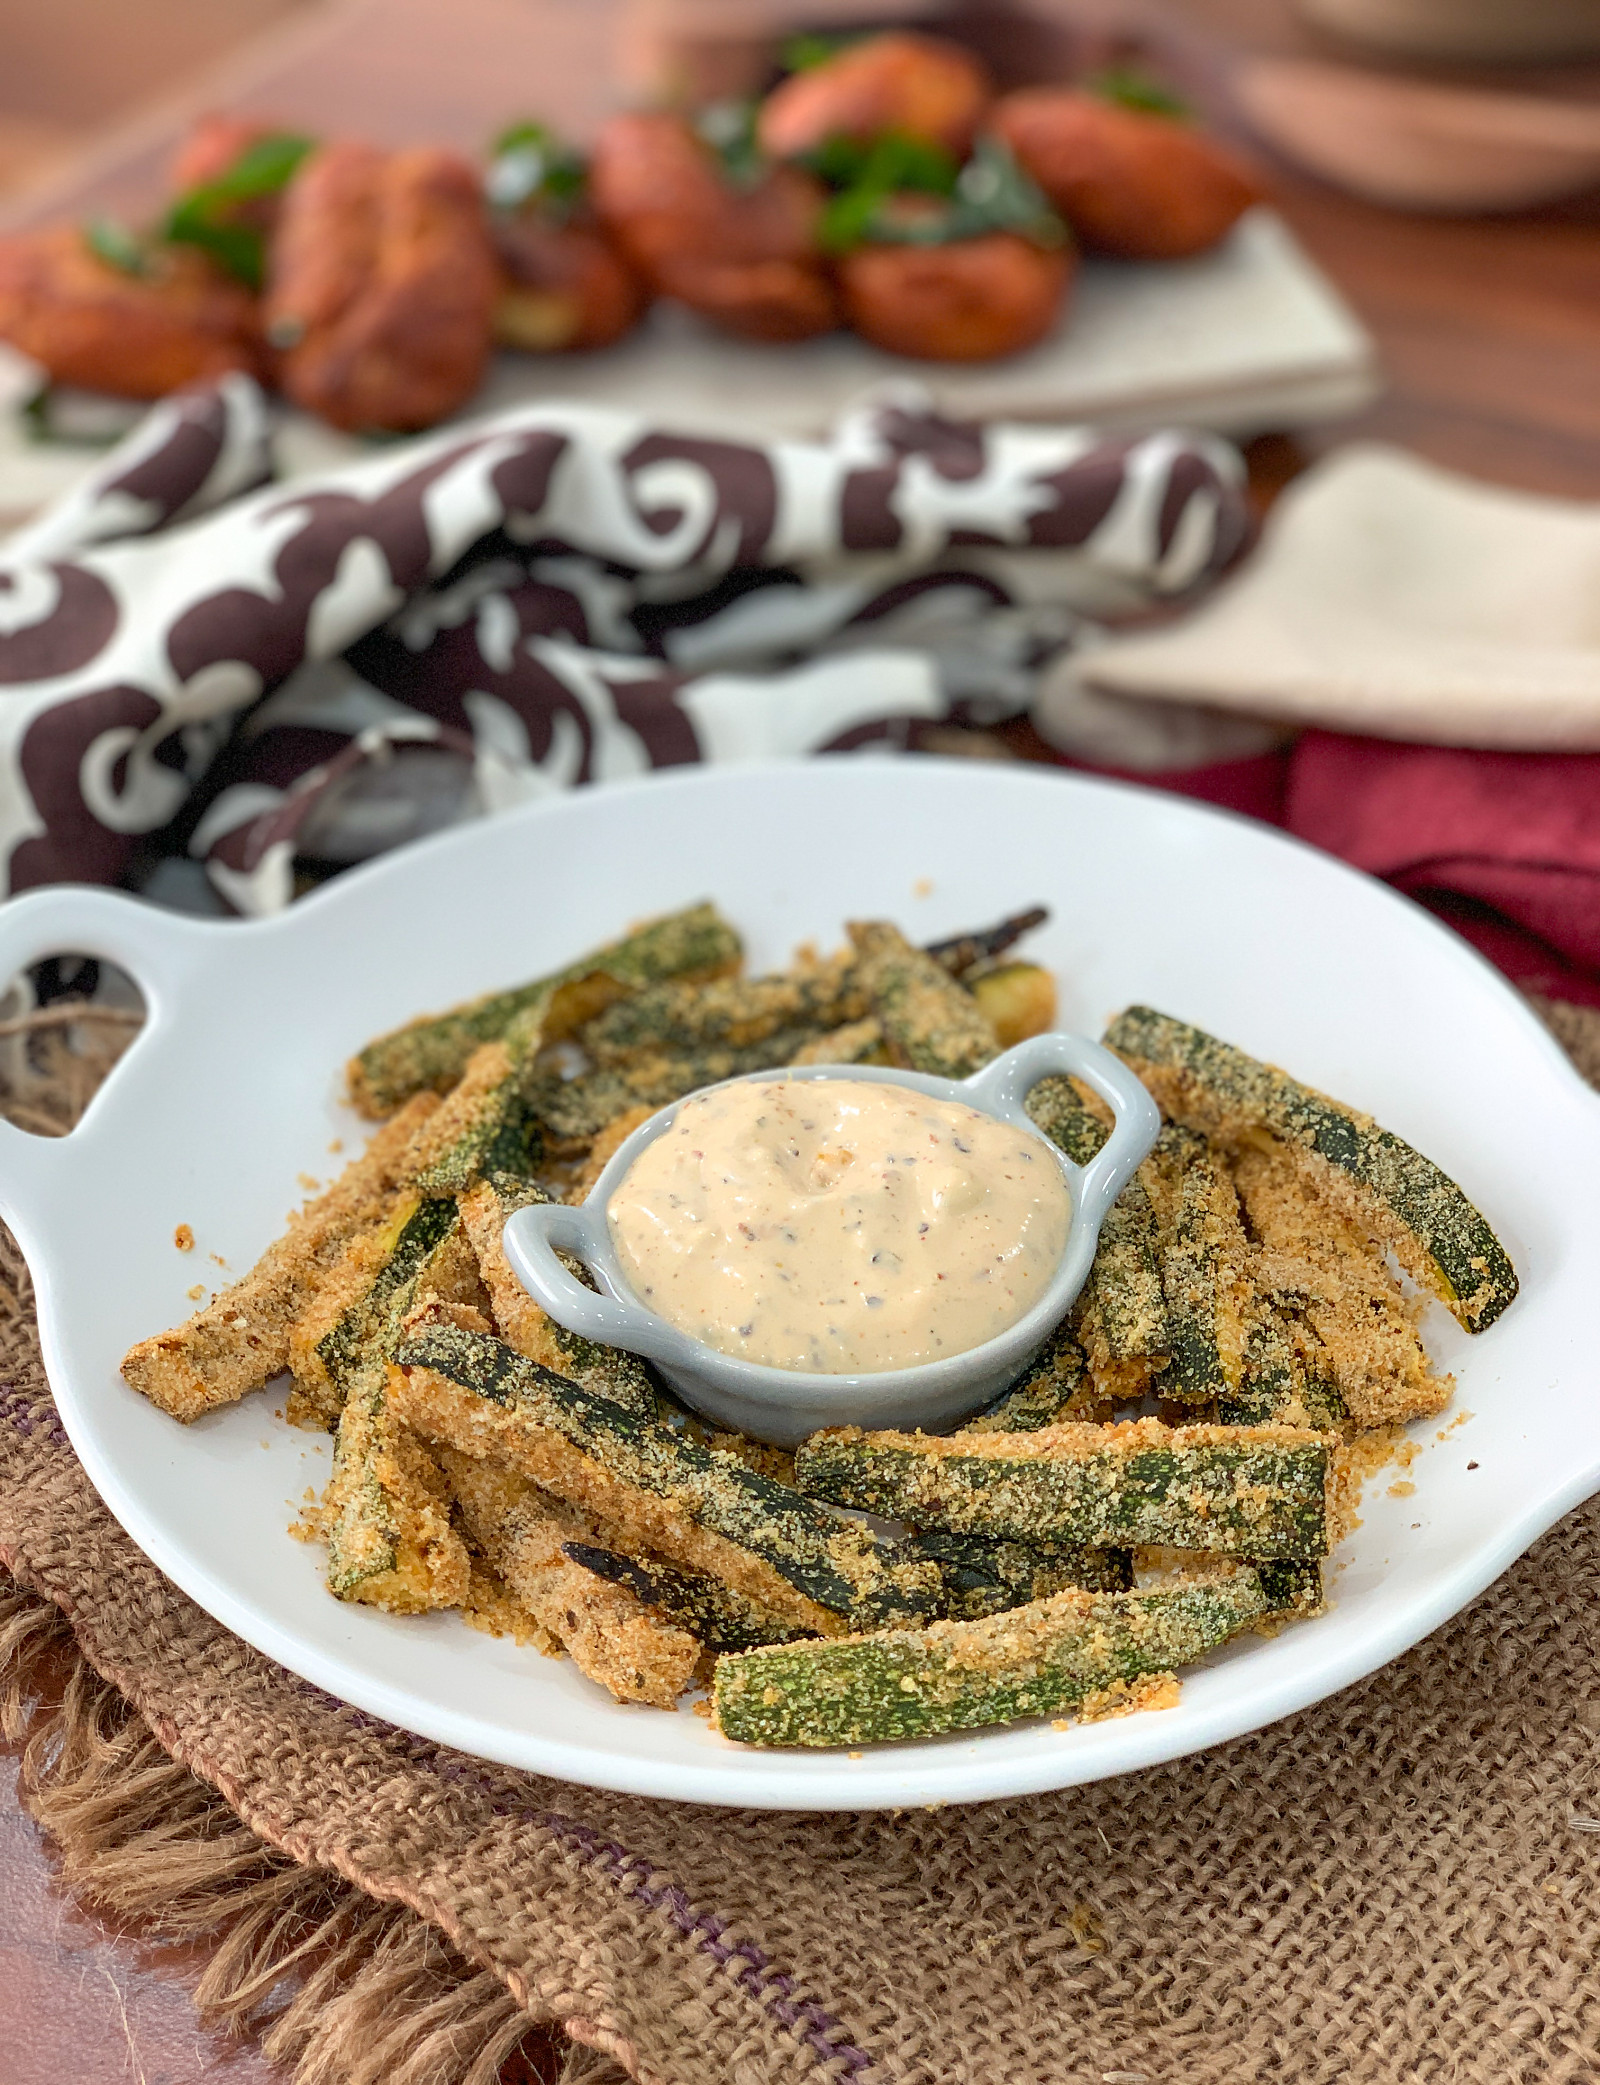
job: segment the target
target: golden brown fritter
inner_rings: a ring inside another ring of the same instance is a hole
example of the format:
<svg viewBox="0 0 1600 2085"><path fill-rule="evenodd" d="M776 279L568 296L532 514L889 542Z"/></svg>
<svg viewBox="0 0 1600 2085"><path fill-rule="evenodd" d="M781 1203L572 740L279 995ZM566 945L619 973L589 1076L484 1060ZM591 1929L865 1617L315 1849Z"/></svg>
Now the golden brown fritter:
<svg viewBox="0 0 1600 2085"><path fill-rule="evenodd" d="M1056 322L1074 262L1070 249L1044 250L1016 233L995 232L938 245L866 244L851 251L838 263L838 283L848 323L864 338L888 352L930 360L983 360L1014 353L1045 338Z"/></svg>
<svg viewBox="0 0 1600 2085"><path fill-rule="evenodd" d="M1007 95L991 111L995 129L1087 248L1129 259L1171 259L1196 254L1216 244L1262 193L1249 171L1219 143L1178 120L1120 106L1073 89L1037 88Z"/></svg>
<svg viewBox="0 0 1600 2085"><path fill-rule="evenodd" d="M150 250L139 273L126 272L92 252L80 227L68 225L0 240L0 337L41 364L55 381L136 399L154 399L185 385L236 370L260 372L263 355L257 299L193 248L166 247Z"/></svg>
<svg viewBox="0 0 1600 2085"><path fill-rule="evenodd" d="M614 117L600 132L590 165L590 192L599 215L635 266L659 293L675 297L733 333L758 340L797 340L830 330L838 321L833 291L818 255L817 227L825 197L819 185L799 169L776 167L747 189L727 181L714 153L683 119L667 114L631 114Z"/></svg>
<svg viewBox="0 0 1600 2085"><path fill-rule="evenodd" d="M773 158L790 159L814 150L832 137L845 137L863 143L891 131L924 139L964 159L993 90L986 68L971 52L942 39L907 33L888 33L849 45L822 63L787 77L765 100L758 119L758 140Z"/></svg>
<svg viewBox="0 0 1600 2085"><path fill-rule="evenodd" d="M581 223L560 223L535 208L497 217L492 230L501 276L494 316L494 338L504 346L535 352L591 349L608 345L632 329L649 299L645 285L613 244L595 227Z"/></svg>
<svg viewBox="0 0 1600 2085"><path fill-rule="evenodd" d="M358 142L324 145L307 159L287 190L269 264L266 309L268 338L281 350L280 387L297 404L342 428L404 431L429 427L465 402L480 383L490 346L491 324L499 277L477 173L455 153L431 148L384 154Z"/></svg>

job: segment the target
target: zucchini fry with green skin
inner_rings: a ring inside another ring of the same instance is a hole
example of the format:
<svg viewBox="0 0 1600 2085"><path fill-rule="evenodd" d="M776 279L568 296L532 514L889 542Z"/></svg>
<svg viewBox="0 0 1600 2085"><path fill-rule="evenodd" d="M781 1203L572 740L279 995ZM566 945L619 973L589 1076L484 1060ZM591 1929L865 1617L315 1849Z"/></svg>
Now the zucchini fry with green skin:
<svg viewBox="0 0 1600 2085"><path fill-rule="evenodd" d="M1289 1318L1265 1298L1258 1298L1245 1343L1243 1376L1238 1390L1217 1400L1216 1415L1219 1424L1248 1426L1275 1422L1325 1432L1339 1432L1347 1415L1322 1347L1308 1326Z"/></svg>
<svg viewBox="0 0 1600 2085"><path fill-rule="evenodd" d="M1285 1427L1234 1428L1206 1425L1170 1429L1154 1419L1140 1419L1104 1427L1062 1423L1033 1434L942 1437L836 1428L813 1435L796 1453L796 1482L809 1495L929 1527L994 1535L1022 1543L1111 1548L1157 1545L1208 1550L1239 1558L1313 1558L1328 1554L1330 1453L1323 1436Z"/></svg>
<svg viewBox="0 0 1600 2085"><path fill-rule="evenodd" d="M514 1017L545 996L551 997L548 1040L556 1040L598 1016L609 1004L631 992L671 977L717 978L737 968L742 951L738 936L709 902L657 920L555 972L512 990L489 994L438 1015L424 1016L372 1041L350 1061L346 1073L351 1103L367 1116L384 1116L413 1094L425 1090L444 1092L457 1082L476 1048L502 1037Z"/></svg>
<svg viewBox="0 0 1600 2085"><path fill-rule="evenodd" d="M439 1104L432 1094L420 1095L381 1129L327 1190L289 1219L287 1228L246 1275L180 1326L136 1343L123 1359L124 1380L165 1411L184 1422L242 1398L288 1366L291 1332L353 1239L383 1224L403 1178L414 1137Z"/></svg>
<svg viewBox="0 0 1600 2085"><path fill-rule="evenodd" d="M1433 1415L1448 1403L1453 1381L1434 1372L1418 1329L1416 1308L1356 1224L1321 1197L1291 1153L1280 1145L1267 1149L1246 1146L1234 1154L1232 1170L1252 1232L1262 1242L1253 1262L1256 1285L1273 1301L1304 1320L1317 1344L1314 1349L1355 1425L1370 1428Z"/></svg>
<svg viewBox="0 0 1600 2085"><path fill-rule="evenodd" d="M943 1619L974 1619L1024 1605L1063 1590L1106 1592L1129 1590L1133 1585L1132 1556L1127 1550L1043 1549L978 1535L937 1532L906 1538L909 1552L936 1562L944 1579Z"/></svg>
<svg viewBox="0 0 1600 2085"><path fill-rule="evenodd" d="M437 1452L468 1536L522 1606L562 1644L582 1672L622 1702L636 1701L671 1709L693 1678L703 1647L697 1635L646 1605L636 1592L574 1559L568 1545L590 1542L597 1532L591 1518L515 1473L443 1447Z"/></svg>
<svg viewBox="0 0 1600 2085"><path fill-rule="evenodd" d="M657 1391L647 1366L638 1355L594 1343L551 1320L517 1280L503 1251L502 1234L506 1219L520 1207L550 1200L538 1187L497 1177L481 1182L460 1204L461 1217L500 1336L519 1353L587 1390L647 1419L657 1415Z"/></svg>
<svg viewBox="0 0 1600 2085"><path fill-rule="evenodd" d="M1169 1115L1234 1147L1270 1135L1293 1153L1325 1199L1390 1247L1418 1284L1441 1297L1469 1333L1486 1329L1514 1299L1519 1283L1509 1258L1484 1217L1443 1170L1376 1122L1206 1033L1147 1007L1135 1006L1114 1020L1104 1040L1129 1062Z"/></svg>
<svg viewBox="0 0 1600 2085"><path fill-rule="evenodd" d="M1147 1182L1148 1160L1109 1210L1102 1226L1095 1259L1076 1313L1079 1333L1097 1398L1117 1403L1144 1395L1155 1372L1165 1365L1169 1340L1168 1313L1161 1272L1158 1223ZM1110 1130L1070 1079L1052 1076L1039 1082L1028 1096L1027 1111L1040 1129L1073 1161L1086 1166L1102 1146Z"/></svg>
<svg viewBox="0 0 1600 2085"><path fill-rule="evenodd" d="M346 1357L342 1371L344 1396L335 1436L333 1467L324 1502L328 1586L336 1597L407 1614L461 1603L471 1573L466 1551L450 1519L450 1493L437 1462L425 1444L399 1421L387 1404L388 1357L406 1314L424 1296L481 1322L472 1299L480 1295L474 1259L451 1210L451 1226L424 1251L407 1250L404 1274L366 1311L361 1343ZM407 1226L412 1249L436 1212L425 1201Z"/></svg>
<svg viewBox="0 0 1600 2085"><path fill-rule="evenodd" d="M526 1087L527 1098L541 1126L555 1144L565 1147L585 1143L606 1130L622 1114L637 1107L659 1108L698 1089L742 1074L789 1065L804 1046L818 1039L817 1029L783 1029L757 1042L738 1048L718 1046L685 1056L645 1056L621 1066L606 1066L567 1080L550 1073L537 1075Z"/></svg>
<svg viewBox="0 0 1600 2085"><path fill-rule="evenodd" d="M715 1048L744 1049L785 1030L829 1031L862 1019L867 1008L852 958L834 957L811 968L749 979L723 978L698 986L675 980L646 988L619 1001L579 1031L578 1041L596 1065L619 1065L642 1056L687 1057Z"/></svg>
<svg viewBox="0 0 1600 2085"><path fill-rule="evenodd" d="M879 1020L893 1061L915 1071L955 1078L970 1076L1000 1053L994 1029L970 993L934 958L909 943L892 923L849 922L847 930L858 959L860 979L872 1014Z"/></svg>
<svg viewBox="0 0 1600 2085"><path fill-rule="evenodd" d="M373 1335L381 1329L383 1309L394 1293L417 1273L457 1225L457 1206L451 1197L424 1198L411 1190L398 1197L386 1224L354 1241L309 1309L296 1323L290 1335L290 1366L295 1380L287 1415L293 1424L332 1430L337 1425L350 1382Z"/></svg>
<svg viewBox="0 0 1600 2085"><path fill-rule="evenodd" d="M1086 1360L1070 1321L1062 1321L1033 1362L995 1403L962 1424L961 1433L1029 1432L1064 1421L1087 1418L1103 1400L1088 1371Z"/></svg>
<svg viewBox="0 0 1600 2085"><path fill-rule="evenodd" d="M650 1550L681 1566L713 1576L817 1634L839 1633L842 1619L857 1626L934 1612L939 1592L938 1574L930 1564L903 1561L891 1545L740 1462L578 1386L525 1358L504 1342L460 1329L440 1310L414 1317L394 1358L389 1406L420 1434L471 1454L505 1463L611 1525L627 1551Z"/></svg>
<svg viewBox="0 0 1600 2085"><path fill-rule="evenodd" d="M719 1659L715 1674L715 1722L724 1735L746 1743L773 1746L840 1746L930 1736L940 1732L1100 1706L1139 1705L1140 1683L1167 1677L1267 1614L1269 1605L1256 1572L1243 1571L1213 1583L1113 1594L1067 1591L980 1621L939 1621L924 1629L898 1629L826 1642L766 1648Z"/></svg>
<svg viewBox="0 0 1600 2085"><path fill-rule="evenodd" d="M1182 1403L1204 1403L1237 1393L1243 1378L1246 1319L1251 1297L1243 1269L1248 1255L1234 1187L1226 1172L1208 1157L1199 1157L1184 1171L1162 1254L1162 1286L1166 1304L1168 1365L1158 1380L1161 1396Z"/></svg>
<svg viewBox="0 0 1600 2085"><path fill-rule="evenodd" d="M996 961L1028 933L1047 922L1050 916L1048 907L1037 906L1001 920L991 927L972 931L927 946L925 952L958 979L982 965Z"/></svg>
<svg viewBox="0 0 1600 2085"><path fill-rule="evenodd" d="M571 1539L563 1544L564 1555L587 1571L628 1590L649 1608L655 1609L716 1651L732 1651L804 1638L808 1632L719 1581L694 1572L683 1571L656 1558L637 1559L595 1543Z"/></svg>

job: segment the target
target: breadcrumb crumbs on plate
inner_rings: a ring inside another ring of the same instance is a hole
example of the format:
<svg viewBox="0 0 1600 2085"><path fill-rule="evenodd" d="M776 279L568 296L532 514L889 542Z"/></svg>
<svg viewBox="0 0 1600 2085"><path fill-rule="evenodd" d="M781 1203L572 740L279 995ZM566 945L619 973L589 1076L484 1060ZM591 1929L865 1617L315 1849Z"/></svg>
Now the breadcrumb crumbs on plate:
<svg viewBox="0 0 1600 2085"><path fill-rule="evenodd" d="M208 1256L212 1262L222 1268L226 1269L228 1264L225 1258L219 1254L212 1252Z"/></svg>
<svg viewBox="0 0 1600 2085"><path fill-rule="evenodd" d="M196 1283L188 1288L185 1293L188 1300L199 1301L205 1294L204 1284Z"/></svg>
<svg viewBox="0 0 1600 2085"><path fill-rule="evenodd" d="M307 1194L319 1193L322 1184L317 1178L301 1171L296 1177L297 1182Z"/></svg>
<svg viewBox="0 0 1600 2085"><path fill-rule="evenodd" d="M344 1146L343 1138L333 1138L326 1147L330 1155L337 1155L343 1152Z"/></svg>
<svg viewBox="0 0 1600 2085"><path fill-rule="evenodd" d="M912 890L914 898L925 899L932 895L935 887L933 879L928 877L920 877L913 882Z"/></svg>
<svg viewBox="0 0 1600 2085"><path fill-rule="evenodd" d="M1417 1488L1414 1482L1407 1480L1399 1480L1387 1487L1387 1495L1396 1498L1402 1498L1414 1496Z"/></svg>
<svg viewBox="0 0 1600 2085"><path fill-rule="evenodd" d="M174 1230L173 1243L177 1250L186 1253L193 1250L196 1242L192 1227L186 1223L180 1223Z"/></svg>

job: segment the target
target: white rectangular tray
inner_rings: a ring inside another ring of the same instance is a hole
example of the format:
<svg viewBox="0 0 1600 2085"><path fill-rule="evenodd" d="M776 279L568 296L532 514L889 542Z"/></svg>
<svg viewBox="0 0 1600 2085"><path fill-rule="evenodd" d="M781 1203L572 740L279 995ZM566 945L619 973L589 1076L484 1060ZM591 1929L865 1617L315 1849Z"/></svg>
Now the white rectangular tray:
<svg viewBox="0 0 1600 2085"><path fill-rule="evenodd" d="M1193 261L1161 264L1085 263L1056 335L1030 353L987 365L919 363L885 355L846 333L789 347L751 345L717 334L678 306L660 304L635 334L612 350L579 355L499 357L464 419L533 399L559 397L622 407L681 428L803 436L819 434L862 395L895 379L921 382L941 409L958 416L1095 422L1116 430L1171 423L1239 436L1283 430L1356 411L1377 395L1379 377L1373 341L1276 214L1264 208L1251 212L1222 247ZM93 461L93 450L31 439L16 402L29 386L16 377L0 386L0 527L16 521L72 484ZM290 412L279 436L281 474L294 478L366 453L367 444Z"/></svg>

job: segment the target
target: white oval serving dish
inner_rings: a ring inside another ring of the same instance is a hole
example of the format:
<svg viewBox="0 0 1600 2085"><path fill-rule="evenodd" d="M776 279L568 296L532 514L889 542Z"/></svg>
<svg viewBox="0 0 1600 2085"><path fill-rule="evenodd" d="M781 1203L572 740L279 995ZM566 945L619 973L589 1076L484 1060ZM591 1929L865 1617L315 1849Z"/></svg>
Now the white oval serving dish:
<svg viewBox="0 0 1600 2085"><path fill-rule="evenodd" d="M1560 1514L1600 1487L1600 1404L1593 1387L1592 1291L1600 1253L1600 1104L1518 996L1463 943L1406 900L1281 835L1171 797L1060 774L941 762L835 758L781 768L700 770L586 791L441 836L348 875L274 920L252 924L185 921L116 894L62 886L0 907L0 978L44 954L74 949L122 962L145 988L152 1018L68 1139L0 1134L0 1205L35 1269L45 1362L70 1437L107 1504L148 1554L217 1619L305 1678L424 1737L540 1773L653 1796L794 1810L899 1806L1017 1795L1137 1769L1236 1736L1317 1700L1391 1660L1465 1604ZM1187 1676L1174 1709L1058 1730L1046 1722L843 1754L748 1751L721 1740L699 1716L616 1706L574 1670L439 1616L405 1620L332 1601L321 1586L319 1554L285 1535L305 1488L326 1481L327 1444L274 1421L271 1392L182 1428L122 1384L117 1363L131 1341L185 1317L190 1284L247 1268L302 1192L297 1175L327 1176L353 1148L360 1127L338 1098L341 1062L368 1037L419 1012L549 969L638 917L713 895L745 933L755 966L784 964L798 941L836 942L845 917L891 916L922 941L1043 901L1054 917L1029 948L1059 974L1062 1025L1089 1033L1134 999L1186 1017L1375 1115L1445 1166L1488 1214L1517 1263L1524 1291L1506 1317L1475 1339L1434 1309L1427 1337L1460 1386L1451 1413L1412 1430L1425 1446L1399 1499L1379 1479L1331 1573L1332 1612L1270 1640L1242 1639ZM174 1227L188 1223L197 1249L174 1250Z"/></svg>

